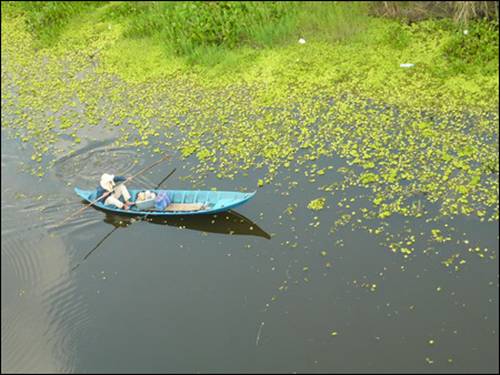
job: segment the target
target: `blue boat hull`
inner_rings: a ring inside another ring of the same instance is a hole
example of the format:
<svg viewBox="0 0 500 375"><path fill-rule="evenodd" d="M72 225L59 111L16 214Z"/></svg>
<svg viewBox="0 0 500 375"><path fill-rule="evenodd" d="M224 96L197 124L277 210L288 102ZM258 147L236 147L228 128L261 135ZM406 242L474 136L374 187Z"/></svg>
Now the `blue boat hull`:
<svg viewBox="0 0 500 375"><path fill-rule="evenodd" d="M257 192L246 193L226 191L209 191L187 190L165 190L173 203L201 203L205 205L207 209L196 211L168 212L164 211L141 211L134 208L127 210L120 209L113 205L112 206L99 202L93 203L97 207L112 212L138 215L159 216L199 215L206 214L211 214L226 211L240 206L250 200ZM75 187L75 192L82 198L89 203L93 201L97 198L95 190L83 190ZM138 193L145 190L128 189L131 195L131 201L135 201ZM161 190L149 190L154 192L158 192Z"/></svg>

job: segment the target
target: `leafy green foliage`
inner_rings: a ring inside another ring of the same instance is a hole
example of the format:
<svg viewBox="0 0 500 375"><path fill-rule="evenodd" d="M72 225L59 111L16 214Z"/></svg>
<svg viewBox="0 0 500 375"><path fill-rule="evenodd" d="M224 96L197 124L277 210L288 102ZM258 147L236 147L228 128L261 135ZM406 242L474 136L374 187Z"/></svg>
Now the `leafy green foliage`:
<svg viewBox="0 0 500 375"><path fill-rule="evenodd" d="M480 20L471 22L466 29L468 33L464 33L464 28L456 28L454 33L447 39L442 48L444 54L456 70L470 70L469 67L482 67L485 73L490 74L498 71L499 38L498 27L498 23L493 21Z"/></svg>
<svg viewBox="0 0 500 375"><path fill-rule="evenodd" d="M100 6L104 5L103 2L93 1L21 1L17 2L6 2L5 8L1 11L13 11L26 17L28 27L30 31L37 35L40 40L42 45L50 44L55 41L63 29L70 19L82 13ZM4 4L2 1L2 7L4 8Z"/></svg>
<svg viewBox="0 0 500 375"><path fill-rule="evenodd" d="M223 46L231 49L245 42L256 42L252 37L262 35L262 31L276 25L292 5L279 2L269 2L264 5L258 2L153 2L140 12L136 13L130 22L125 35L131 37L143 37L157 35L164 43L172 45L176 53L188 55L199 47L216 46Z"/></svg>
<svg viewBox="0 0 500 375"><path fill-rule="evenodd" d="M361 35L364 33L371 21L368 16L368 7L366 2L303 2L297 10L296 15L296 23L297 33L307 39L311 38L324 40L330 43L334 43L343 40L347 40Z"/></svg>
<svg viewBox="0 0 500 375"><path fill-rule="evenodd" d="M394 48L401 50L408 47L410 43L411 39L411 34L408 29L410 29L406 25L398 23L393 23L389 25L385 34L384 42Z"/></svg>

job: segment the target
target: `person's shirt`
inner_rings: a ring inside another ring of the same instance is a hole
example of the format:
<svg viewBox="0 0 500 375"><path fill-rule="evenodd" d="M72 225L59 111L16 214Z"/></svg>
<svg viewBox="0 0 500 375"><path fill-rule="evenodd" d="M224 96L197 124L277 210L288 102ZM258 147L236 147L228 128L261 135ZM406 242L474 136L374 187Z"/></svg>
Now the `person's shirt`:
<svg viewBox="0 0 500 375"><path fill-rule="evenodd" d="M99 185L98 186L96 190L96 198L99 197L101 197L103 194L107 192L107 190L106 190ZM122 182L126 180L126 177L122 176L115 176L113 180L115 184L121 183ZM99 202L103 202L107 197L102 197L100 200L99 198Z"/></svg>

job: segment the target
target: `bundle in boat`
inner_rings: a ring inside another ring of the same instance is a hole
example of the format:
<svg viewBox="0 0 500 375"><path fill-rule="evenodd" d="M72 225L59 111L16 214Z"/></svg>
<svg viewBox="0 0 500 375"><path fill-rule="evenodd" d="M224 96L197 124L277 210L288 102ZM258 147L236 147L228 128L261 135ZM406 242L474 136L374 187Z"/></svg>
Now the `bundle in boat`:
<svg viewBox="0 0 500 375"><path fill-rule="evenodd" d="M204 204L200 203L171 203L163 210L165 211L174 212L195 211L203 210L207 208Z"/></svg>
<svg viewBox="0 0 500 375"><path fill-rule="evenodd" d="M181 212L196 211L203 210L207 208L205 204L198 202L184 203L186 202L173 202L172 198L168 195L167 191L159 191L155 199L155 209L158 211Z"/></svg>

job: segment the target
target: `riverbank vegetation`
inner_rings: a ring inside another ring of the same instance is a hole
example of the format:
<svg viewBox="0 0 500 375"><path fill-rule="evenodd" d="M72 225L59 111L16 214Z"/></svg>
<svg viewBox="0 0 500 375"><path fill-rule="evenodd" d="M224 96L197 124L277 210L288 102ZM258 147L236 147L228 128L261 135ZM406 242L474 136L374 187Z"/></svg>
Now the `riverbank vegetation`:
<svg viewBox="0 0 500 375"><path fill-rule="evenodd" d="M401 51L411 49L418 42L437 49L433 58L441 57L442 61L434 61L428 56L426 69L438 75L444 72L436 67L442 64L453 69L445 70L449 74L455 74L461 70L473 67L491 73L498 63L498 2L304 2L70 2L2 2L2 13L5 17L20 16L25 19L27 28L33 36L37 48L49 48L60 42L65 43L64 34L81 34L80 28L85 24L93 24L101 35L106 32L99 27L119 28L120 32L115 41L117 45L108 45L107 49L122 51L126 47L135 47L134 52L145 54L147 50L139 50L149 45L160 47L164 60L161 65L168 65L169 58L180 57L190 63L205 66L213 66L221 63L239 65L247 58L254 58L261 49L286 47L294 44L301 37L310 42L326 42L331 45L344 41L357 42L357 48L365 45L365 53L381 45ZM390 22L391 17L398 22ZM79 35L83 40L87 35Z"/></svg>

